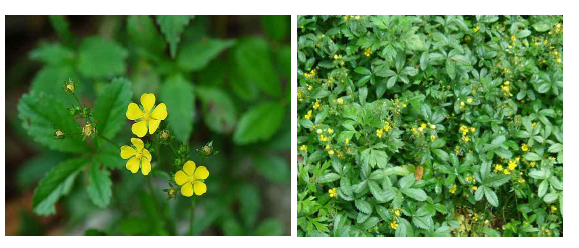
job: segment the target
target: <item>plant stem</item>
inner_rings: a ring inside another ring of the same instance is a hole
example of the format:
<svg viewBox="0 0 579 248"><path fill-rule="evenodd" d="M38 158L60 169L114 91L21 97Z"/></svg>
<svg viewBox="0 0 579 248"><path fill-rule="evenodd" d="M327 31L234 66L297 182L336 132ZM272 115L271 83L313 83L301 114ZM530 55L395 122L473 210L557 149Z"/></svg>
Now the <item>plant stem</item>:
<svg viewBox="0 0 579 248"><path fill-rule="evenodd" d="M194 234L194 214L196 203L196 198L193 194L191 201L191 209L190 226L190 236L193 236Z"/></svg>
<svg viewBox="0 0 579 248"><path fill-rule="evenodd" d="M149 179L153 176L146 176L147 180L147 183L149 191L152 197L153 201L155 205L155 206L156 211L159 206L156 198L154 193L151 181L151 179Z"/></svg>
<svg viewBox="0 0 579 248"><path fill-rule="evenodd" d="M100 139L101 138L111 144L120 149L120 146L111 140L97 133L97 135Z"/></svg>

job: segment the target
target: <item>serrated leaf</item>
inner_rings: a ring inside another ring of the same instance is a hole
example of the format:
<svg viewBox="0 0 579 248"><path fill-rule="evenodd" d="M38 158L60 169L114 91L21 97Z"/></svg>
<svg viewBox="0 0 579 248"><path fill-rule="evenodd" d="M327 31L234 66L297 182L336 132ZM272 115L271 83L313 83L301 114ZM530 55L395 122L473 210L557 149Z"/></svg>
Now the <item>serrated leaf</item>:
<svg viewBox="0 0 579 248"><path fill-rule="evenodd" d="M233 137L233 139L236 144L243 145L266 140L272 136L280 126L284 116L284 109L280 104L273 102L266 102L253 107L242 115L239 121Z"/></svg>
<svg viewBox="0 0 579 248"><path fill-rule="evenodd" d="M247 183L242 185L242 186L238 188L238 194L240 205L240 210L241 216L243 220L246 225L254 225L257 220L258 215L260 211L261 201L258 188L251 184Z"/></svg>
<svg viewBox="0 0 579 248"><path fill-rule="evenodd" d="M498 198L495 192L489 188L488 187L484 187L484 194L487 200L492 206L497 207L498 207L499 201L498 203Z"/></svg>
<svg viewBox="0 0 579 248"><path fill-rule="evenodd" d="M538 195L541 199L547 192L549 184L547 180L544 180L539 184L538 189Z"/></svg>
<svg viewBox="0 0 579 248"><path fill-rule="evenodd" d="M183 142L187 142L188 141L193 129L193 114L195 110L195 99L192 85L182 75L174 75L176 76L169 77L162 86L160 97L161 101L166 104L168 114L167 119L170 126L174 131L177 139Z"/></svg>
<svg viewBox="0 0 579 248"><path fill-rule="evenodd" d="M48 172L39 183L34 192L32 203L33 211L39 215L48 215L56 213L56 210L54 205L59 199L62 196L69 192L79 171L80 171L86 166L89 161L88 158L77 158L75 159L71 159L60 163Z"/></svg>
<svg viewBox="0 0 579 248"><path fill-rule="evenodd" d="M496 175L489 178L485 183L485 185L492 187L498 187L506 183L510 180L511 176L512 175L506 175L502 174L500 175Z"/></svg>
<svg viewBox="0 0 579 248"><path fill-rule="evenodd" d="M403 188L399 190L407 196L415 200L420 201L424 201L428 198L426 194L422 189L407 188Z"/></svg>
<svg viewBox="0 0 579 248"><path fill-rule="evenodd" d="M87 190L89 196L93 203L99 207L104 208L108 206L111 200L112 194L112 182L110 178L110 173L105 169L99 169L98 163L94 163L89 171L89 184Z"/></svg>
<svg viewBox="0 0 579 248"><path fill-rule="evenodd" d="M181 39L181 34L184 30L186 26L190 23L191 16L187 15L161 15L156 17L156 21L160 28L161 32L165 35L165 39L166 39L170 46L170 53L172 58L176 57L177 46Z"/></svg>
<svg viewBox="0 0 579 248"><path fill-rule="evenodd" d="M385 191L381 190L383 189L375 182L370 180L369 179L368 184L370 191L377 201L382 202L382 203L387 202L393 199L394 197L394 195L393 194L389 194Z"/></svg>
<svg viewBox="0 0 579 248"><path fill-rule="evenodd" d="M326 183L335 181L339 179L340 179L341 176L340 175L336 173L330 172L331 173L327 173L318 177L317 182L320 183Z"/></svg>
<svg viewBox="0 0 579 248"><path fill-rule="evenodd" d="M188 43L182 47L177 57L177 63L182 70L189 72L197 71L204 68L209 62L215 58L222 52L233 45L235 42L232 40L223 40L208 38L202 40L190 43Z"/></svg>
<svg viewBox="0 0 579 248"><path fill-rule="evenodd" d="M30 52L29 57L30 59L38 61L49 64L58 65L72 63L75 55L73 50L66 47L59 43L44 43L37 48Z"/></svg>
<svg viewBox="0 0 579 248"><path fill-rule="evenodd" d="M128 56L128 51L124 48L113 41L106 40L99 37L92 36L84 39L79 49L78 62L77 67L81 74L86 77L97 78L105 78L119 75L125 72L126 68L125 60Z"/></svg>
<svg viewBox="0 0 579 248"><path fill-rule="evenodd" d="M131 83L126 79L120 78L118 79L114 79L98 98L94 106L94 117L97 122L97 132L101 135L109 139L114 137L123 126L127 120L125 115L129 103L130 103L133 93L132 94Z"/></svg>
<svg viewBox="0 0 579 248"><path fill-rule="evenodd" d="M68 136L61 140L54 139L54 135L56 128L62 131L66 134L76 133L80 132L80 127L62 104L53 97L37 93L33 91L28 94L23 95L18 104L18 108L19 118L22 122L23 127L33 140L53 150L62 152L79 153L91 151L86 142L81 139L80 136Z"/></svg>
<svg viewBox="0 0 579 248"><path fill-rule="evenodd" d="M559 195L556 193L550 193L546 194L543 200L544 200L544 202L549 204L554 202L558 199Z"/></svg>
<svg viewBox="0 0 579 248"><path fill-rule="evenodd" d="M197 96L201 101L202 105L203 119L205 123L212 131L223 134L230 133L233 131L237 120L237 111L234 103L228 93L217 87L206 87L200 86L195 89Z"/></svg>
<svg viewBox="0 0 579 248"><path fill-rule="evenodd" d="M355 205L358 210L366 214L371 214L372 212L372 207L369 203L364 200L360 199L356 199L358 200L355 200Z"/></svg>
<svg viewBox="0 0 579 248"><path fill-rule="evenodd" d="M533 152L527 152L525 155L525 159L529 161L537 161L541 160L541 157L535 153Z"/></svg>
<svg viewBox="0 0 579 248"><path fill-rule="evenodd" d="M144 56L153 58L157 59L161 58L164 54L167 45L164 39L158 30L153 20L150 16L142 15L138 15L134 16L129 16L127 19L127 32L132 45L135 47L136 52Z"/></svg>

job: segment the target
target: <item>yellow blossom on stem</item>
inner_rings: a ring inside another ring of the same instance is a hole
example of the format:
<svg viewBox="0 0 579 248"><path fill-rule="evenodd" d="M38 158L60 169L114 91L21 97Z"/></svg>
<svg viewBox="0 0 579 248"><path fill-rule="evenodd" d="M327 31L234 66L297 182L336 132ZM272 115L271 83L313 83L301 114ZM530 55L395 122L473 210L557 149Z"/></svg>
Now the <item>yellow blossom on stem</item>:
<svg viewBox="0 0 579 248"><path fill-rule="evenodd" d="M333 150L329 150L328 153L329 155L333 155L334 153L334 151Z"/></svg>
<svg viewBox="0 0 579 248"><path fill-rule="evenodd" d="M326 130L329 132L327 133L332 134L333 133L333 129L330 128Z"/></svg>
<svg viewBox="0 0 579 248"><path fill-rule="evenodd" d="M436 140L437 136L433 135L430 136L431 141L432 141Z"/></svg>
<svg viewBox="0 0 579 248"><path fill-rule="evenodd" d="M301 147L300 145L300 150L305 151L307 151L307 146L306 145L302 145Z"/></svg>
<svg viewBox="0 0 579 248"><path fill-rule="evenodd" d="M195 193L195 195L199 196L203 194L207 191L207 186L203 181L209 177L209 172L205 166L196 167L196 164L192 161L188 160L184 165L182 170L177 171L174 177L175 183L181 187L181 193L183 196L190 197Z"/></svg>
<svg viewBox="0 0 579 248"><path fill-rule="evenodd" d="M305 116L304 117L304 118L309 120L310 119L312 114L312 110L309 110Z"/></svg>
<svg viewBox="0 0 579 248"><path fill-rule="evenodd" d="M498 164L496 164L495 167L494 171L497 172L503 171L503 169L502 165Z"/></svg>
<svg viewBox="0 0 579 248"><path fill-rule="evenodd" d="M473 102L473 99L472 98L468 98L467 100L467 104L468 102L469 104Z"/></svg>
<svg viewBox="0 0 579 248"><path fill-rule="evenodd" d="M383 129L378 129L376 130L376 134L380 139L382 137L383 133Z"/></svg>
<svg viewBox="0 0 579 248"><path fill-rule="evenodd" d="M390 223L390 228L396 230L399 226L396 221L394 221Z"/></svg>
<svg viewBox="0 0 579 248"><path fill-rule="evenodd" d="M342 98L338 98L337 101L339 104L343 104L344 102Z"/></svg>
<svg viewBox="0 0 579 248"><path fill-rule="evenodd" d="M454 194L456 192L457 188L456 184L453 184L452 188L448 191L452 194Z"/></svg>
<svg viewBox="0 0 579 248"><path fill-rule="evenodd" d="M329 188L329 194L331 198L332 196L332 198L337 196L337 189L335 188L331 188L330 190Z"/></svg>
<svg viewBox="0 0 579 248"><path fill-rule="evenodd" d="M126 168L133 173L137 173L140 167L143 175L148 175L151 170L151 163L152 157L149 151L144 148L144 144L142 140L137 138L131 138L131 142L135 148L126 145L121 147L121 151L120 155L122 159L128 159L126 164Z"/></svg>
<svg viewBox="0 0 579 248"><path fill-rule="evenodd" d="M167 115L168 115L166 105L163 103L161 103L155 107L155 95L153 94L144 93L140 98L142 106L142 110L138 105L134 103L130 103L127 108L126 117L130 120L136 120L137 122L132 125L132 132L139 137L144 137L148 130L151 135L156 131L159 126L161 121L166 119Z"/></svg>

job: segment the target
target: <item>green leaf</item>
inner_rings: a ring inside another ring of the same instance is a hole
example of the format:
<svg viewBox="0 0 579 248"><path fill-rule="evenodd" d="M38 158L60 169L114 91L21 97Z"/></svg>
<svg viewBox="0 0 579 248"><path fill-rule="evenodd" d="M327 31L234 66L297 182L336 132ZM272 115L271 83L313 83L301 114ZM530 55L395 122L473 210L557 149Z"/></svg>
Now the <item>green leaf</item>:
<svg viewBox="0 0 579 248"><path fill-rule="evenodd" d="M387 194L387 192L383 191L379 185L375 182L371 180L369 180L368 183L370 191L372 194L376 199L378 201L382 203L387 202L393 199L394 197L395 196L391 194Z"/></svg>
<svg viewBox="0 0 579 248"><path fill-rule="evenodd" d="M99 163L94 163L89 171L89 185L87 189L90 198L94 204L101 208L104 208L108 206L111 200L112 194L112 182L110 178L110 173L105 169L100 170L98 164Z"/></svg>
<svg viewBox="0 0 579 248"><path fill-rule="evenodd" d="M91 151L86 142L81 139L79 135L73 136L68 136L61 140L56 140L54 137L55 129L62 130L65 134L76 133L80 132L80 128L71 115L67 111L65 106L52 97L44 94L39 94L33 91L28 94L23 95L18 104L18 108L19 118L22 122L23 127L33 140L53 150L62 152L79 153Z"/></svg>
<svg viewBox="0 0 579 248"><path fill-rule="evenodd" d="M170 53L172 58L175 58L177 50L177 46L181 39L181 34L184 30L187 25L189 24L192 17L188 15L161 15L156 17L156 21L170 46Z"/></svg>
<svg viewBox="0 0 579 248"><path fill-rule="evenodd" d="M74 68L72 65L46 65L34 76L30 90L39 93L43 93L47 95L51 95L61 103L66 106L70 106L77 103L73 96L63 90L63 83L70 79L74 79L78 78ZM79 87L79 83L76 82L77 87ZM81 88L84 84L80 86Z"/></svg>
<svg viewBox="0 0 579 248"><path fill-rule="evenodd" d="M355 200L355 205L358 210L363 213L367 214L371 214L372 212L372 207L369 203L364 200L360 199L356 199L358 200Z"/></svg>
<svg viewBox="0 0 579 248"><path fill-rule="evenodd" d="M544 198L544 202L549 204L552 203L558 199L559 195L556 193L549 193L547 194L546 194Z"/></svg>
<svg viewBox="0 0 579 248"><path fill-rule="evenodd" d="M547 192L549 184L547 180L544 180L539 184L538 189L538 195L541 199Z"/></svg>
<svg viewBox="0 0 579 248"><path fill-rule="evenodd" d="M153 20L150 16L142 15L137 15L127 17L127 32L132 45L138 54L148 57L159 59L163 56L167 45L164 39L159 32Z"/></svg>
<svg viewBox="0 0 579 248"><path fill-rule="evenodd" d="M109 139L113 138L126 122L126 117L125 113L133 95L130 82L126 79L123 78L113 79L111 83L98 98L94 106L94 117L98 124L96 127L99 134Z"/></svg>
<svg viewBox="0 0 579 248"><path fill-rule="evenodd" d="M126 68L125 60L128 56L127 50L113 41L106 40L99 37L92 36L84 39L79 49L78 62L77 67L81 74L86 77L97 78L105 78L119 75L125 72Z"/></svg>
<svg viewBox="0 0 579 248"><path fill-rule="evenodd" d="M484 189L485 187L481 185L481 187L480 185L475 193L475 200L477 201L481 200L484 195Z"/></svg>
<svg viewBox="0 0 579 248"><path fill-rule="evenodd" d="M119 148L103 140L103 143L99 149L94 156L94 157L98 162L103 164L105 167L113 169L124 169L126 164L127 160L123 160L120 156Z"/></svg>
<svg viewBox="0 0 579 248"><path fill-rule="evenodd" d="M340 175L336 173L330 172L331 173L327 173L318 177L317 182L320 183L327 183L335 181L339 179L340 179L341 176Z"/></svg>
<svg viewBox="0 0 579 248"><path fill-rule="evenodd" d="M282 105L274 102L266 102L253 107L242 115L239 121L233 137L234 142L239 145L243 145L253 143L259 141L264 141L269 139L274 134L281 124L284 116L284 109Z"/></svg>
<svg viewBox="0 0 579 248"><path fill-rule="evenodd" d="M73 185L75 179L78 173L86 166L89 161L88 158L78 158L72 159L60 163L50 170L39 183L34 192L32 203L33 211L39 215L46 215L55 214L56 210L54 204L58 201L60 197L68 193Z"/></svg>
<svg viewBox="0 0 579 248"><path fill-rule="evenodd" d="M290 16L284 15L261 15L261 25L265 32L267 36L271 39L278 41L283 41L287 39L290 33Z"/></svg>
<svg viewBox="0 0 579 248"><path fill-rule="evenodd" d="M222 52L233 45L235 42L232 40L223 40L208 38L202 40L194 42L188 43L181 48L181 50L177 56L177 63L183 71L190 72L197 71L204 68L210 61L214 59Z"/></svg>
<svg viewBox="0 0 579 248"><path fill-rule="evenodd" d="M524 38L530 35L531 33L531 31L526 29L524 30L519 31L516 35L516 39L517 38L519 39Z"/></svg>
<svg viewBox="0 0 579 248"><path fill-rule="evenodd" d="M291 173L287 161L278 156L268 156L264 157L257 158L255 163L257 172L261 175L275 183L285 184L290 182Z"/></svg>
<svg viewBox="0 0 579 248"><path fill-rule="evenodd" d="M498 203L498 198L495 192L489 188L488 187L484 187L484 194L487 200L492 206L497 207L498 207L499 201Z"/></svg>
<svg viewBox="0 0 579 248"><path fill-rule="evenodd" d="M202 104L203 119L205 123L212 131L223 134L232 132L235 126L237 119L237 113L235 105L230 96L220 88L214 87L206 87L198 86L195 91Z"/></svg>
<svg viewBox="0 0 579 248"><path fill-rule="evenodd" d="M485 185L492 187L499 187L509 181L511 177L511 175L506 175L502 174L500 175L496 175L489 178L488 181L485 182Z"/></svg>
<svg viewBox="0 0 579 248"><path fill-rule="evenodd" d="M50 15L49 18L50 23L62 41L68 44L70 44L74 41L74 37L70 31L70 25L68 21L65 16L59 15Z"/></svg>
<svg viewBox="0 0 579 248"><path fill-rule="evenodd" d="M441 149L433 149L432 152L439 158L443 161L445 162L449 161L449 157L448 153Z"/></svg>
<svg viewBox="0 0 579 248"><path fill-rule="evenodd" d="M180 75L176 75L167 79L166 81L162 86L160 94L162 102L166 104L168 114L167 119L170 126L175 132L177 139L183 142L187 142L192 132L193 126L193 112L196 110L194 105L195 101L192 84Z"/></svg>
<svg viewBox="0 0 579 248"><path fill-rule="evenodd" d="M370 70L366 68L362 67L357 67L356 69L355 67L355 72L359 74L366 75L370 75L372 74Z"/></svg>
<svg viewBox="0 0 579 248"><path fill-rule="evenodd" d="M533 152L527 152L525 155L525 159L529 161L537 161L541 160L541 157L535 153Z"/></svg>
<svg viewBox="0 0 579 248"><path fill-rule="evenodd" d="M73 51L59 43L55 43L49 44L43 43L37 48L30 52L29 57L30 59L42 62L48 64L58 65L63 64L68 64L72 63L75 55Z"/></svg>
<svg viewBox="0 0 579 248"><path fill-rule="evenodd" d="M266 41L260 38L249 38L239 42L233 52L233 56L235 64L241 76L245 79L254 83L265 93L273 97L279 97L281 93L281 88L279 79L270 57L270 53L268 45Z"/></svg>
<svg viewBox="0 0 579 248"><path fill-rule="evenodd" d="M411 35L406 42L407 45L409 49L414 50L422 51L425 50L425 45L423 41L424 40L419 37L421 36L415 35Z"/></svg>
<svg viewBox="0 0 579 248"><path fill-rule="evenodd" d="M284 230L284 226L282 222L277 219L271 218L265 220L260 223L256 230L254 234L256 236L278 236L283 235Z"/></svg>
<svg viewBox="0 0 579 248"><path fill-rule="evenodd" d="M414 199L415 200L420 201L424 201L428 198L426 194L422 189L407 188L404 188L400 189L400 191L407 196Z"/></svg>
<svg viewBox="0 0 579 248"><path fill-rule="evenodd" d="M534 24L533 23L533 27L536 31L540 32L544 32L547 31L552 28L551 27L552 25L550 23L546 22L538 22Z"/></svg>

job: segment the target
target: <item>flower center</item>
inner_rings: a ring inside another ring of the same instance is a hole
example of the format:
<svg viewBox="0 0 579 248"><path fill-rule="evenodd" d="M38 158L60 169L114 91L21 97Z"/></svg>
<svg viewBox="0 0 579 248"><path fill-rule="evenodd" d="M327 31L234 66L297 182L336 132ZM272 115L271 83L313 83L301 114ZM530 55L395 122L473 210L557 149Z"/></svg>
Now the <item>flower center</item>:
<svg viewBox="0 0 579 248"><path fill-rule="evenodd" d="M136 152L138 153L134 156L139 160L143 159L142 158L142 152Z"/></svg>
<svg viewBox="0 0 579 248"><path fill-rule="evenodd" d="M192 183L196 180L194 175L190 175L192 176L188 176L188 181Z"/></svg>
<svg viewBox="0 0 579 248"><path fill-rule="evenodd" d="M147 121L151 119L151 116L149 112L145 112L143 116L143 120Z"/></svg>

